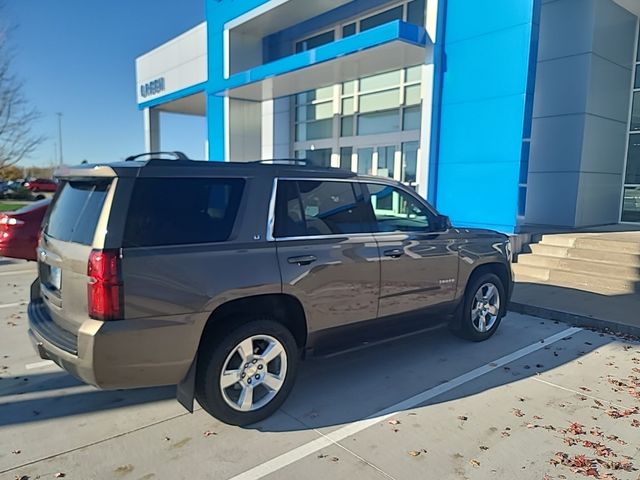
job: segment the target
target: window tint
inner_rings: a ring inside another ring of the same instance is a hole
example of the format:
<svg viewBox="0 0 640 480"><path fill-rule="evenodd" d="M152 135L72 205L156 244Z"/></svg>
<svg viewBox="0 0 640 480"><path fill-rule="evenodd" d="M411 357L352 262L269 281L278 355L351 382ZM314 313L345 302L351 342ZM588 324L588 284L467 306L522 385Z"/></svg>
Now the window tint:
<svg viewBox="0 0 640 480"><path fill-rule="evenodd" d="M360 31L365 31L373 28L390 22L396 20L403 20L403 6L398 6L367 18L361 21L360 26Z"/></svg>
<svg viewBox="0 0 640 480"><path fill-rule="evenodd" d="M45 227L45 233L49 236L58 240L88 245L92 244L96 228L108 190L111 184L111 179L103 181L71 181L63 182L61 189L51 208Z"/></svg>
<svg viewBox="0 0 640 480"><path fill-rule="evenodd" d="M128 247L190 244L226 241L231 233L238 210L245 181L241 179L203 179L175 178L149 179L143 178L136 181L128 213L123 244Z"/></svg>
<svg viewBox="0 0 640 480"><path fill-rule="evenodd" d="M359 185L351 182L317 181L282 181L278 182L275 218L274 237L279 238L288 237L359 233L368 231L367 224L367 208L359 191Z"/></svg>
<svg viewBox="0 0 640 480"><path fill-rule="evenodd" d="M427 208L411 195L403 191L391 186L376 184L367 184L370 196L369 197L371 206L374 212L378 232L413 231L429 231L430 225L430 220L432 215Z"/></svg>
<svg viewBox="0 0 640 480"><path fill-rule="evenodd" d="M296 53L298 53L312 49L329 43L334 41L335 36L335 32L333 30L320 34L296 43Z"/></svg>

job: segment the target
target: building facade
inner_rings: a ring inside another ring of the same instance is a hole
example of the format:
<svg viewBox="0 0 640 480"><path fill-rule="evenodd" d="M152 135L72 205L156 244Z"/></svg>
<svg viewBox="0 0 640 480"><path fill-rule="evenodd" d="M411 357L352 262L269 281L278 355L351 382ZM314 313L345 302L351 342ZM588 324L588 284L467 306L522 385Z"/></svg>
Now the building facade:
<svg viewBox="0 0 640 480"><path fill-rule="evenodd" d="M640 221L640 51L638 44L640 2L635 0L207 0L206 21L136 60L138 107L143 111L146 147L151 152L162 146L162 117L174 113L206 117L208 137L202 139L208 161L298 158L319 165L347 168L360 173L388 176L411 186L460 226L493 228L511 234L535 226L572 228Z"/></svg>

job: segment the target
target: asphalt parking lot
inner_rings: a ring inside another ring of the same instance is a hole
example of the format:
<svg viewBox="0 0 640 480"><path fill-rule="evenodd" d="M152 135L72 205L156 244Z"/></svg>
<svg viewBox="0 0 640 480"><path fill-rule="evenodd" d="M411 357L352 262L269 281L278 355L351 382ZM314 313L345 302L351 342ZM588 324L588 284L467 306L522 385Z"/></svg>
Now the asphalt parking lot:
<svg viewBox="0 0 640 480"><path fill-rule="evenodd" d="M640 478L640 343L519 314L509 314L497 334L487 342L476 344L461 341L444 330L427 332L303 363L293 394L278 413L266 421L247 428L227 427L200 410L188 415L174 399L174 388L103 392L81 384L54 365L39 360L26 337L26 306L29 284L35 276L34 265L0 259L0 479L12 479L232 479L466 479L500 478L509 479L612 478L636 480Z"/></svg>

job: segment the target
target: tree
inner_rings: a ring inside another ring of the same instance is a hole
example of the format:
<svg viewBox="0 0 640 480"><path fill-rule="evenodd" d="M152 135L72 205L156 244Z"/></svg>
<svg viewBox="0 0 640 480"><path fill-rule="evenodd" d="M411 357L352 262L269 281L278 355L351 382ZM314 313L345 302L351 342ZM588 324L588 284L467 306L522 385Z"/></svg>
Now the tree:
<svg viewBox="0 0 640 480"><path fill-rule="evenodd" d="M36 109L31 107L23 92L23 85L11 72L12 56L8 42L8 28L0 24L0 168L16 164L30 155L44 140L43 136L36 135L33 131L33 125L41 115ZM0 13L3 8L0 3Z"/></svg>

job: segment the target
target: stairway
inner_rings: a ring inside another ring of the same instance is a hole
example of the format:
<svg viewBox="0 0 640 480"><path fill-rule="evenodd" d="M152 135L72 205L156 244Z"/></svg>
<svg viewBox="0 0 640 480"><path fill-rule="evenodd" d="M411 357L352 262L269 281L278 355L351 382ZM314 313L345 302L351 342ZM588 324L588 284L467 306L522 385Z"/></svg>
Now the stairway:
<svg viewBox="0 0 640 480"><path fill-rule="evenodd" d="M528 245L529 253L521 253L513 265L514 280L519 283L531 283L562 287L605 295L626 295L633 294L640 295L640 232L614 232L612 233L584 233L543 235L540 242Z"/></svg>

